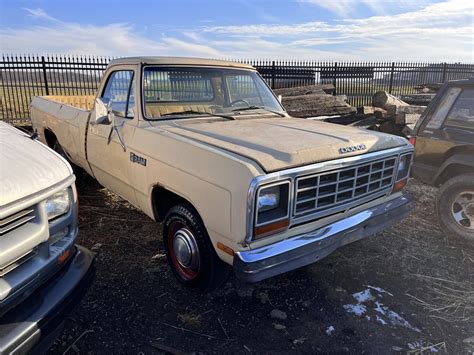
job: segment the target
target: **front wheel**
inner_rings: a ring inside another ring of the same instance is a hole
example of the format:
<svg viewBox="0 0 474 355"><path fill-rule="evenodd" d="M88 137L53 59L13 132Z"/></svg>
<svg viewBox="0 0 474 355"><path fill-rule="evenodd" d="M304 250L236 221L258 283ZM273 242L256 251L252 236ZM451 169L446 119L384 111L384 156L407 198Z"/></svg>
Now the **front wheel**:
<svg viewBox="0 0 474 355"><path fill-rule="evenodd" d="M180 283L189 288L202 292L212 291L221 285L228 278L230 267L219 259L213 247L204 225L196 211L188 204L183 204L172 207L165 218L163 229L163 240L168 262L174 274Z"/></svg>
<svg viewBox="0 0 474 355"><path fill-rule="evenodd" d="M462 237L467 240L474 242L474 174L470 173L461 175L450 179L443 184L440 189L436 201L438 217L443 228L451 234Z"/></svg>

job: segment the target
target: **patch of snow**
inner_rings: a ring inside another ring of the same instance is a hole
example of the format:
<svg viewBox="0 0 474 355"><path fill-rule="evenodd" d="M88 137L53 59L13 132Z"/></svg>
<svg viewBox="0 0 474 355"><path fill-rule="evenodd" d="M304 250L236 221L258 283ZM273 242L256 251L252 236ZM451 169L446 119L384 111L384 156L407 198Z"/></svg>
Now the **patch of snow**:
<svg viewBox="0 0 474 355"><path fill-rule="evenodd" d="M408 348L411 350L413 350L418 349L423 347L423 344L421 340L416 340L418 341L411 342L407 344Z"/></svg>
<svg viewBox="0 0 474 355"><path fill-rule="evenodd" d="M282 320L286 320L287 319L287 315L286 312L276 309L275 309L271 311L271 318Z"/></svg>
<svg viewBox="0 0 474 355"><path fill-rule="evenodd" d="M355 293L352 295L354 299L356 299L359 303L363 303L372 300L374 300L374 298L371 293L370 289L367 289L360 292L356 293Z"/></svg>
<svg viewBox="0 0 474 355"><path fill-rule="evenodd" d="M326 333L327 335L331 335L335 330L335 329L332 325L330 326L326 329Z"/></svg>
<svg viewBox="0 0 474 355"><path fill-rule="evenodd" d="M352 297L358 302L355 304L347 304L342 307L349 313L352 313L358 316L365 315L365 318L369 321L373 319L380 324L385 325L401 326L417 332L422 332L418 328L413 326L405 319L400 315L386 306L377 299L381 298L383 293L393 296L390 292L384 290L378 287L367 285L368 288L359 292L352 294Z"/></svg>
<svg viewBox="0 0 474 355"><path fill-rule="evenodd" d="M425 340L420 339L409 343L407 345L410 350L417 350L422 352L425 351L429 351L433 353L435 353L439 352L440 348L438 346L442 344L444 345L444 343L436 344L438 345L433 345L432 343L424 341Z"/></svg>
<svg viewBox="0 0 474 355"><path fill-rule="evenodd" d="M378 315L376 315L376 321L382 324L382 325L386 325L387 323L385 320Z"/></svg>
<svg viewBox="0 0 474 355"><path fill-rule="evenodd" d="M366 307L364 305L360 304L352 305L353 304L348 304L343 306L344 308L347 312L352 313L358 316L359 316L363 315L366 311Z"/></svg>
<svg viewBox="0 0 474 355"><path fill-rule="evenodd" d="M380 293L385 293L393 297L393 294L379 287L371 286L372 285L367 285L367 287Z"/></svg>
<svg viewBox="0 0 474 355"><path fill-rule="evenodd" d="M388 318L391 324L396 325L402 326L417 332L421 332L419 331L421 330L411 325L410 323L397 313L391 310L378 301L375 302L376 307L373 309L377 312Z"/></svg>

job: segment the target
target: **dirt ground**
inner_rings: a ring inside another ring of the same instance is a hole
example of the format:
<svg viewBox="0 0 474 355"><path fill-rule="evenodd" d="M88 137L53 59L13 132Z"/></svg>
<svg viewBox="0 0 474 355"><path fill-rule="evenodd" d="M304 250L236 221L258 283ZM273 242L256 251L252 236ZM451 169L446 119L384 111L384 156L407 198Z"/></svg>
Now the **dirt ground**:
<svg viewBox="0 0 474 355"><path fill-rule="evenodd" d="M96 252L97 277L88 294L67 320L64 331L51 349L51 353L135 353L140 354L163 353L288 353L421 353L434 352L458 354L474 352L474 245L449 241L439 228L434 211L435 190L412 180L408 188L418 201L412 215L401 223L374 237L346 246L318 263L254 285L243 285L232 276L222 290L206 295L195 294L180 287L169 270L162 250L161 227L112 193L88 181L85 187L80 187L80 233L78 242Z"/></svg>

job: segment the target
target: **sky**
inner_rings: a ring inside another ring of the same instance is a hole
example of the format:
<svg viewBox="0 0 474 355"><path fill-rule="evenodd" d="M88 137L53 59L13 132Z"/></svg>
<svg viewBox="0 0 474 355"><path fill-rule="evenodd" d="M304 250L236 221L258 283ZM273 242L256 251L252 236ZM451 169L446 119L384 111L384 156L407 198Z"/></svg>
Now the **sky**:
<svg viewBox="0 0 474 355"><path fill-rule="evenodd" d="M287 59L356 61L365 60L418 60L474 63L474 1L458 0L275 0L148 0L113 1L109 0L0 0L0 49L3 54L84 54L115 56L150 55L168 55L234 59Z"/></svg>

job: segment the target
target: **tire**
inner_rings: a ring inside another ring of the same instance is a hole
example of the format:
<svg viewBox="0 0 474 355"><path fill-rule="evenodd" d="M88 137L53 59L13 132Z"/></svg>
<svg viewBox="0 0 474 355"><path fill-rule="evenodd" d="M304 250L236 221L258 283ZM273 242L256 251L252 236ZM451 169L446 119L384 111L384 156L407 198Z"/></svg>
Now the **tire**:
<svg viewBox="0 0 474 355"><path fill-rule="evenodd" d="M186 203L172 207L167 214L163 226L163 241L168 263L173 273L181 284L188 288L202 293L211 291L221 286L228 277L230 270L230 266L223 262L217 255L202 221L198 214L192 206ZM184 252L179 253L180 249Z"/></svg>
<svg viewBox="0 0 474 355"><path fill-rule="evenodd" d="M442 227L452 236L458 236L474 243L474 173L468 173L450 179L443 184L440 189L437 196L436 202L438 218Z"/></svg>

